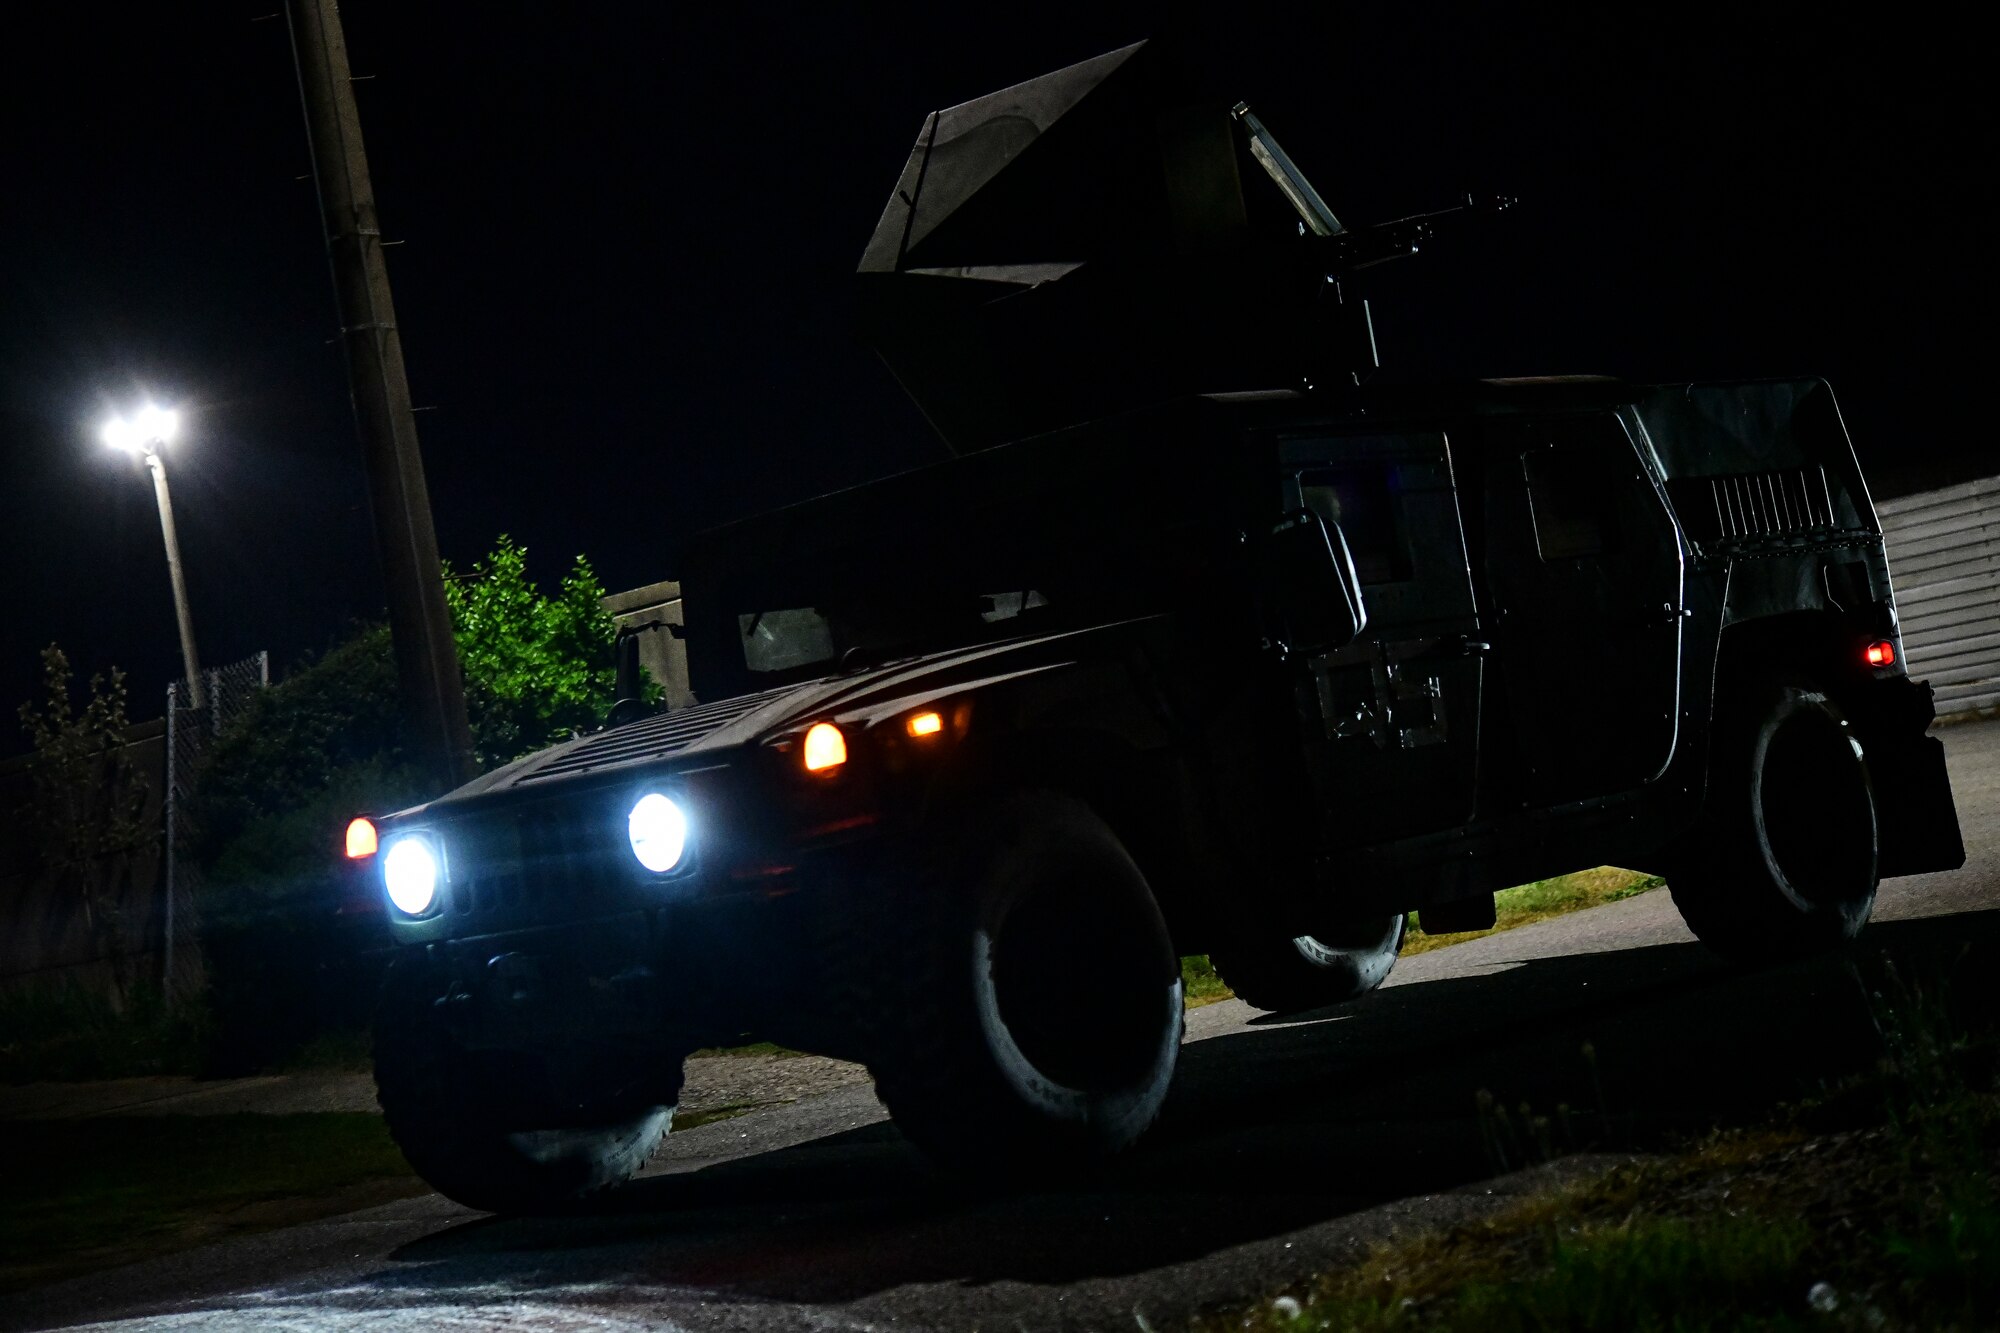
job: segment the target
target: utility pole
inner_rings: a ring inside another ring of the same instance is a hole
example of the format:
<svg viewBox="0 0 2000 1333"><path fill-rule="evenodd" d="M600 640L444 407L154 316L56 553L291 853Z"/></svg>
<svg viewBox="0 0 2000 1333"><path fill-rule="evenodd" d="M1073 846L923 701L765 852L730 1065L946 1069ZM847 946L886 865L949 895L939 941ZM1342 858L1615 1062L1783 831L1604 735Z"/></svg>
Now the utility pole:
<svg viewBox="0 0 2000 1333"><path fill-rule="evenodd" d="M406 717L417 752L436 781L449 789L474 775L461 673L444 592L436 540L344 39L335 0L287 0L287 12L336 295L356 420L370 484L375 534L387 592L390 623Z"/></svg>

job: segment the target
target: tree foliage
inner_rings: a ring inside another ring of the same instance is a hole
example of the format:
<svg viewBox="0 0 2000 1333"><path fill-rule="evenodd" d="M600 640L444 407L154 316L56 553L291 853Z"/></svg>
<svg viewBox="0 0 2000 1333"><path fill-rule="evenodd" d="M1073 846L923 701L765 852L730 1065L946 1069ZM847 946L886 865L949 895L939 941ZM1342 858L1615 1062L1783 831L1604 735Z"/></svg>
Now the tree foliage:
<svg viewBox="0 0 2000 1333"><path fill-rule="evenodd" d="M109 958L116 958L115 942L133 855L156 840L159 830L145 816L150 784L130 756L124 673L115 668L92 676L82 708L74 706L71 663L53 643L42 651L43 698L20 706L18 716L34 750L30 815L39 859L60 890L76 895L89 929Z"/></svg>
<svg viewBox="0 0 2000 1333"><path fill-rule="evenodd" d="M604 590L587 559L579 554L554 596L544 596L526 575L526 551L503 533L492 552L475 563L469 575L454 575L447 564L445 589L463 670L476 753L482 767L491 767L601 724L615 695L614 624L602 605Z"/></svg>
<svg viewBox="0 0 2000 1333"><path fill-rule="evenodd" d="M261 897L282 897L321 886L329 874L332 831L353 814L411 803L424 795L421 775L402 750L396 673L387 626L362 625L326 654L298 665L278 684L259 692L204 755L197 787L198 856L209 869L209 887L220 893L251 891Z"/></svg>

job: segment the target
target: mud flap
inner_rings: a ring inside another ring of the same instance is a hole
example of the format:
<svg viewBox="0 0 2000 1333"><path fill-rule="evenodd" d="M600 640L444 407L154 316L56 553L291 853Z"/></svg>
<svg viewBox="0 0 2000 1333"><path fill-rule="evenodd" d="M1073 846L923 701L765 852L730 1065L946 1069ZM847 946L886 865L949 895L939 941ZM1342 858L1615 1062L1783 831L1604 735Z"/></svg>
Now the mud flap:
<svg viewBox="0 0 2000 1333"><path fill-rule="evenodd" d="M1947 770L1944 747L1937 737L1925 734L1886 743L1879 740L1868 746L1868 760L1879 822L1879 874L1883 878L1958 869L1966 858Z"/></svg>

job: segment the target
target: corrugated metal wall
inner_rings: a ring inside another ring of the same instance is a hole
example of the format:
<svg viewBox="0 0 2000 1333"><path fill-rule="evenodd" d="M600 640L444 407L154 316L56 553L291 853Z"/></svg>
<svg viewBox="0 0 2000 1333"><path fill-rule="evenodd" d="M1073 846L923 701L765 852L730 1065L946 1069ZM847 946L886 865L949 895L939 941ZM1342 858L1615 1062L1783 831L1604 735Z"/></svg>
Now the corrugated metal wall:
<svg viewBox="0 0 2000 1333"><path fill-rule="evenodd" d="M1900 615L1906 661L1912 677L1929 680L1936 688L1939 715L2000 707L2000 476L1878 503Z"/></svg>

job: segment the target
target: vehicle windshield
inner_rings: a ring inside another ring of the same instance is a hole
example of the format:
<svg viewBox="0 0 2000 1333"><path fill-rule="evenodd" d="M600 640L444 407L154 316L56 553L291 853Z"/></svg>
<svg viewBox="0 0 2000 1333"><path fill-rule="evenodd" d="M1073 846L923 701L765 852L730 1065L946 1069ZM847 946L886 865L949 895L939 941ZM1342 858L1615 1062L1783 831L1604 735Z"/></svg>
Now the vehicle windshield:
<svg viewBox="0 0 2000 1333"><path fill-rule="evenodd" d="M1085 430L992 449L744 519L689 539L678 554L690 679L699 698L712 699L922 654L1181 609L1207 615L1225 602L1217 589L1242 557L1243 506L1251 502L1249 455L1213 454L1206 438L1094 425Z"/></svg>

